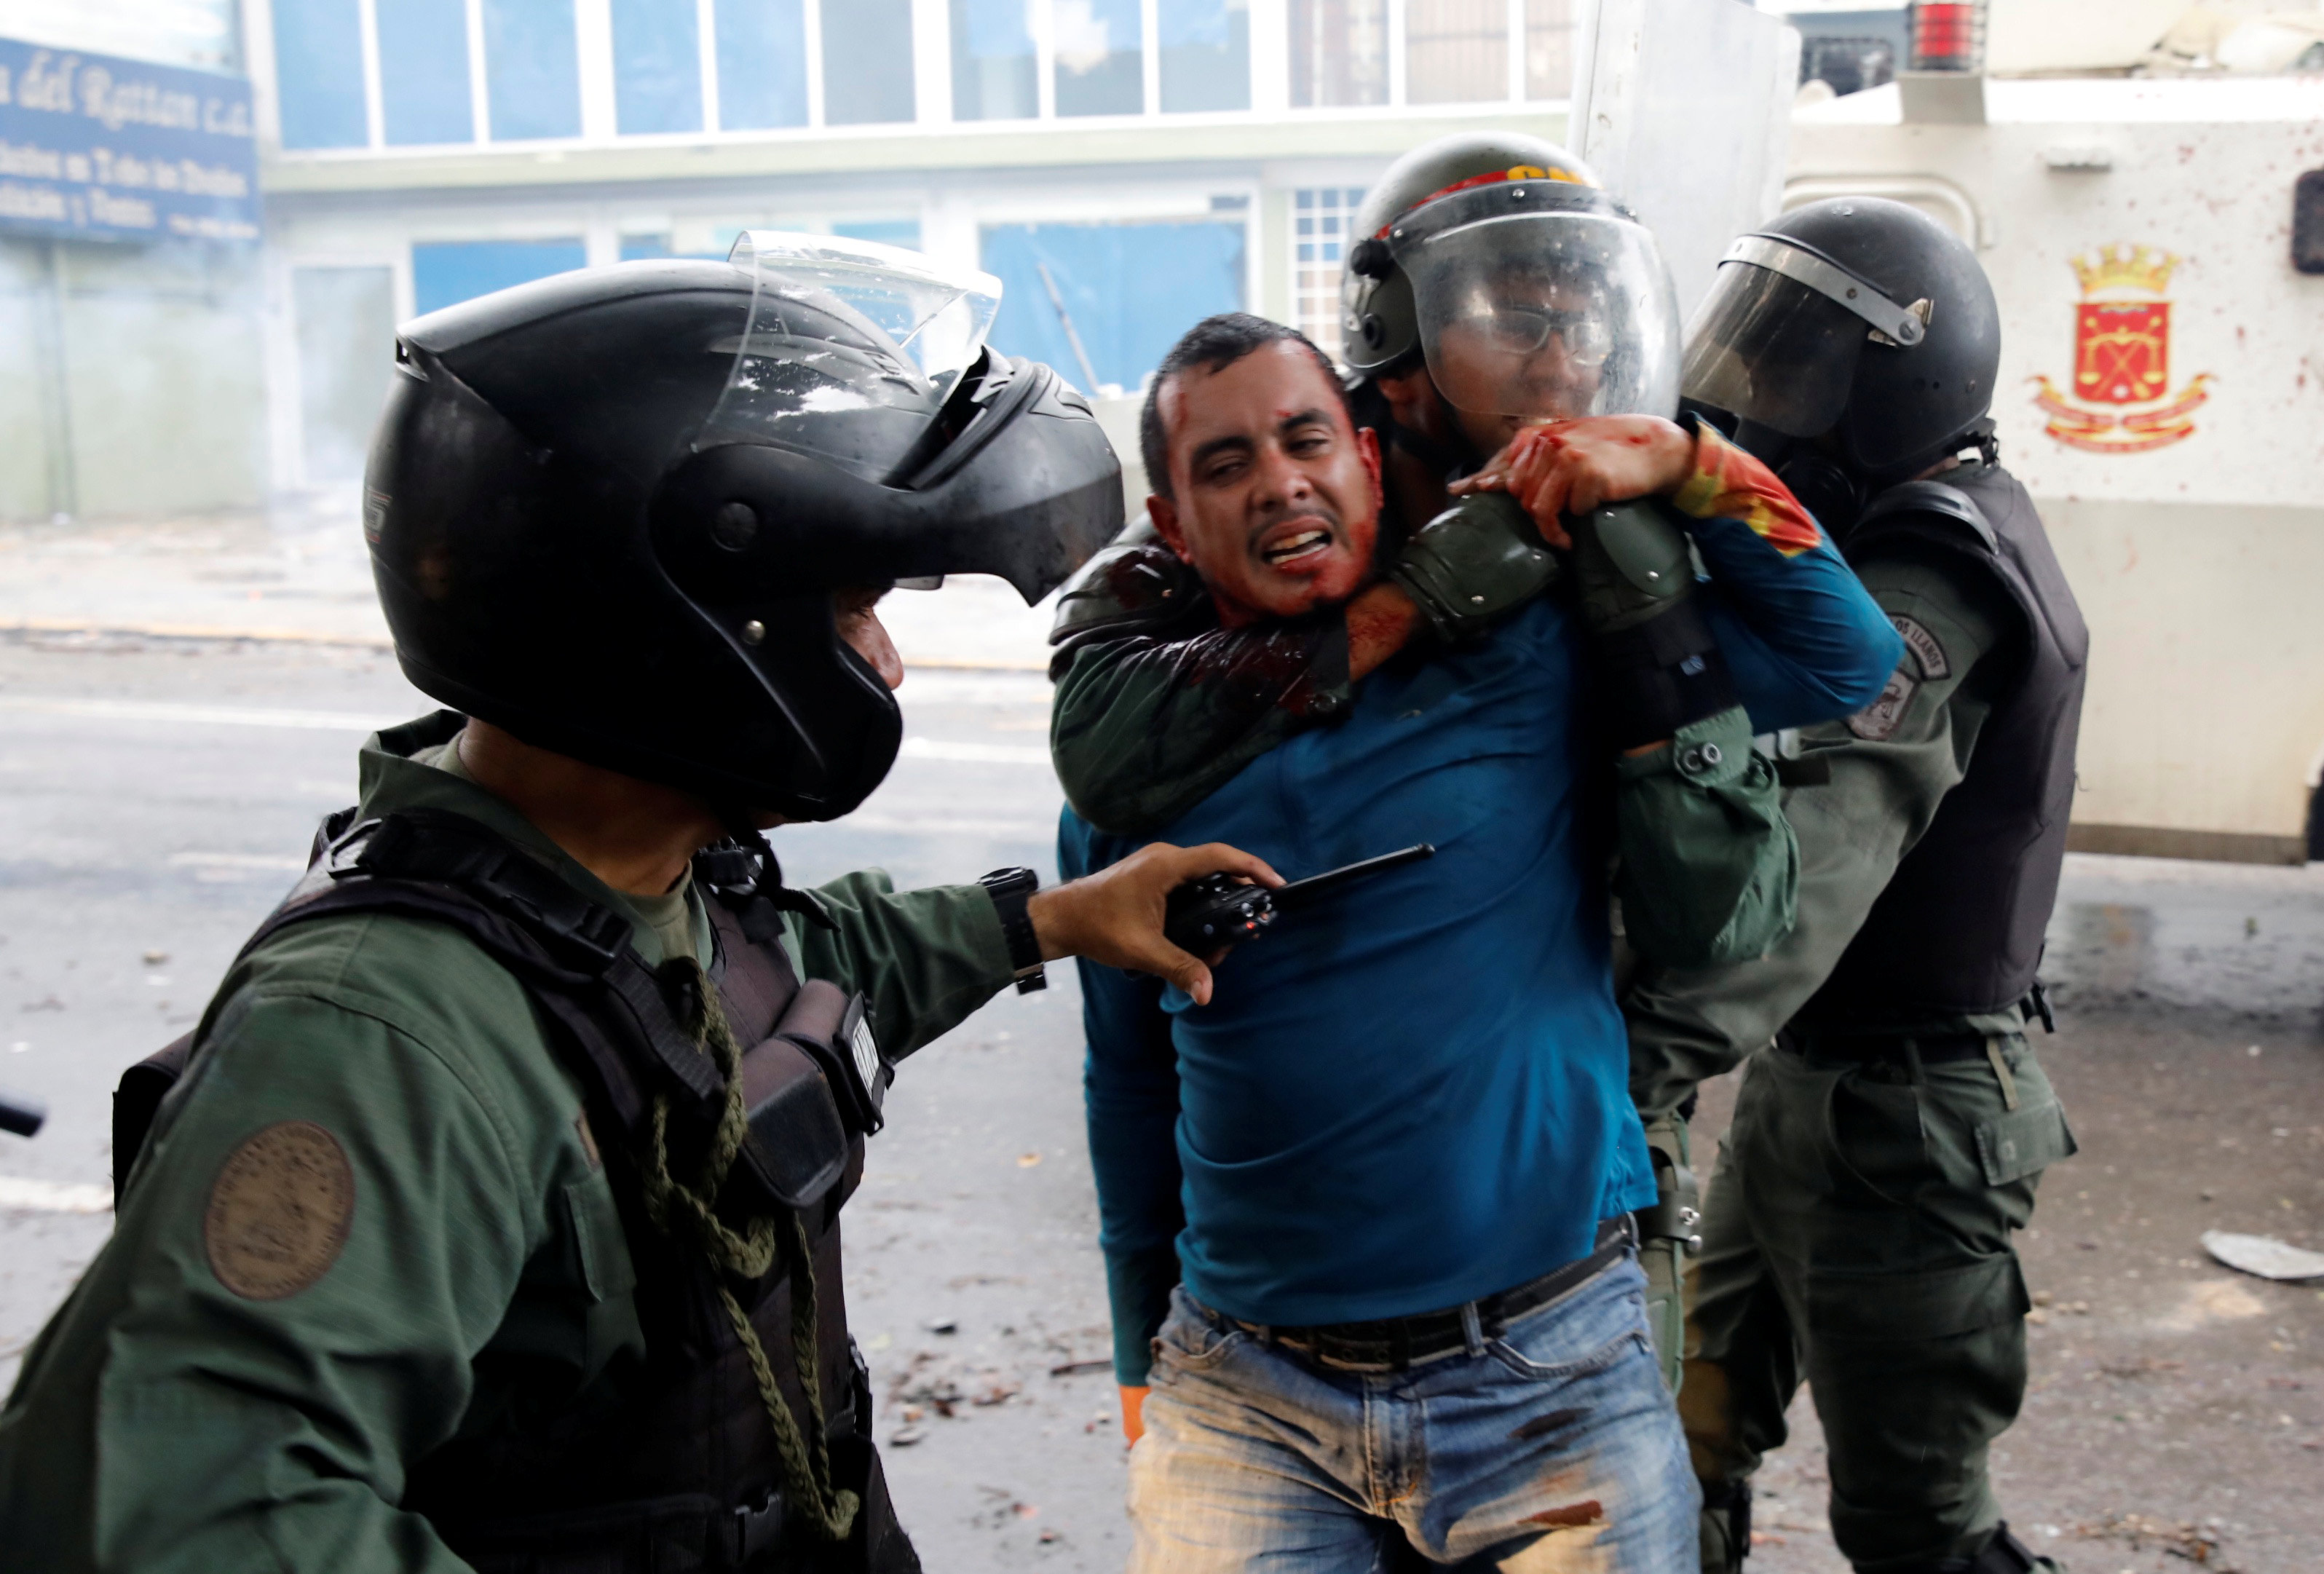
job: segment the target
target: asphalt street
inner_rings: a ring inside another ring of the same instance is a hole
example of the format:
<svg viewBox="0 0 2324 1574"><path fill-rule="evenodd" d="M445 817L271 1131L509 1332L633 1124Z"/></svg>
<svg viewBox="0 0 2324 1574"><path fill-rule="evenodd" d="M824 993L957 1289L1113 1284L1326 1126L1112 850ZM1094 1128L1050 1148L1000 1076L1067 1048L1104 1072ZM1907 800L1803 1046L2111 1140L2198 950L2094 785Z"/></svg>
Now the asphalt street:
<svg viewBox="0 0 2324 1574"><path fill-rule="evenodd" d="M2324 1248L2324 873L2075 859L2052 939L2065 1020L2043 1049L2084 1150L2051 1174L2024 1253L2039 1297L2028 1413L1996 1455L2006 1500L2027 1538L2085 1572L2170 1569L2313 1569L2324 1538L2324 1290L2239 1276L2204 1257L2195 1238L2208 1227L2252 1231ZM45 1100L52 1118L35 1141L0 1137L0 1382L106 1234L109 1092L119 1070L191 1024L244 935L295 877L315 818L350 800L363 732L426 708L377 650L325 645L16 633L0 646L0 1088ZM1005 997L905 1065L850 1221L850 1312L883 1401L880 1429L901 1511L932 1570L1120 1568L1122 1460L1080 1096L1078 998L1068 968L1044 994ZM1047 686L1031 674L914 671L903 693L908 741L891 781L847 823L782 830L775 841L793 884L878 864L905 886L957 879L1016 861L1051 871L1058 792L1046 762ZM1822 1527L1823 1463L1805 1398L1794 1443L1769 1465L1756 1574L1843 1570ZM1723 1123L1731 1088L1708 1099L1702 1152Z"/></svg>

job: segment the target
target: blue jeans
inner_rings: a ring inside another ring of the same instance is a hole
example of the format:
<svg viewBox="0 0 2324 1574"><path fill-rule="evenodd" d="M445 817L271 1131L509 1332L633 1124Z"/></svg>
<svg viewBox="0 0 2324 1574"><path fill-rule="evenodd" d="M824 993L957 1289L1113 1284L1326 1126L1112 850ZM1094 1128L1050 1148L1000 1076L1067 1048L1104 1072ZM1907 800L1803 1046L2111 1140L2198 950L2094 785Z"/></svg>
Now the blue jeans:
<svg viewBox="0 0 2324 1574"><path fill-rule="evenodd" d="M1177 1292L1157 1341L1142 1438L1130 1453L1131 1574L1376 1574L1412 1566L1406 1542L1431 1564L1472 1574L1689 1574L1698 1566L1698 1487L1648 1339L1640 1268L1628 1256L1491 1337L1473 1336L1470 1350L1399 1372L1339 1371L1288 1351Z"/></svg>

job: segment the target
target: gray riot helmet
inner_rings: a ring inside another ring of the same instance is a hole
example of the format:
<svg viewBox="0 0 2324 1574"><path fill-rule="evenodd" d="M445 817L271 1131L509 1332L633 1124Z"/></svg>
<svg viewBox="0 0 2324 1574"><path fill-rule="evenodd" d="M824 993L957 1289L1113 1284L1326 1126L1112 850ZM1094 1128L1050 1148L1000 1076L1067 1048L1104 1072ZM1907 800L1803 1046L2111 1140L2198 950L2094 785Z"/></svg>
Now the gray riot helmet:
<svg viewBox="0 0 2324 1574"><path fill-rule="evenodd" d="M1035 603L1120 529L1120 466L1087 406L1047 367L999 355L983 344L1001 289L991 277L870 243L756 231L740 239L728 262L641 262L561 275L429 314L400 333L396 378L366 471L365 522L377 584L404 672L421 690L543 748L702 794L731 818L772 813L795 821L844 815L878 786L899 751L901 715L888 687L837 632L832 593L973 573L999 575Z"/></svg>
<svg viewBox="0 0 2324 1574"><path fill-rule="evenodd" d="M1831 437L1849 469L1875 486L1910 477L1966 446L1989 412L2000 354L1999 318L1991 286L1969 245L1928 215L1902 203L1873 198L1842 198L1810 204L1733 243L1688 331L1683 389L1688 400L1737 416L1748 434L1756 428L1790 440Z"/></svg>
<svg viewBox="0 0 2324 1574"><path fill-rule="evenodd" d="M1397 160L1369 192L1356 216L1342 281L1343 359L1366 374L1398 370L1425 349L1424 313L1441 327L1455 317L1511 345L1563 351L1566 340L1550 330L1572 327L1582 334L1581 361L1612 353L1609 342L1628 326L1582 306L1591 299L1619 315L1627 307L1612 296L1668 297L1667 276L1649 235L1637 226L1590 235L1594 226L1522 222L1553 213L1622 220L1587 165L1551 142L1517 133L1464 133L1435 140ZM1612 392L1586 410L1571 410L1572 388L1554 409L1541 410L1541 387L1524 399L1522 376L1455 376L1481 414L1601 413L1633 408L1665 414L1673 401L1658 383L1674 380L1675 339L1674 314L1660 303L1649 307L1646 338L1671 340L1617 365L1616 376L1639 391L1637 403L1623 405ZM1494 309L1497 277L1516 287L1509 313ZM1425 261L1432 288L1417 294L1413 269ZM1539 193L1559 189L1565 200L1535 201ZM1439 243L1425 253L1415 250L1424 236ZM1484 407L1525 403L1523 411ZM1499 384L1490 398L1475 385ZM1519 222L1489 228L1497 218Z"/></svg>
<svg viewBox="0 0 2324 1574"><path fill-rule="evenodd" d="M1399 269L1411 281L1422 345L1435 388L1455 408L1479 415L1538 419L1614 414L1673 415L1678 403L1679 322L1670 275L1652 235L1592 184L1547 179L1489 181L1433 199L1391 225L1387 241Z"/></svg>

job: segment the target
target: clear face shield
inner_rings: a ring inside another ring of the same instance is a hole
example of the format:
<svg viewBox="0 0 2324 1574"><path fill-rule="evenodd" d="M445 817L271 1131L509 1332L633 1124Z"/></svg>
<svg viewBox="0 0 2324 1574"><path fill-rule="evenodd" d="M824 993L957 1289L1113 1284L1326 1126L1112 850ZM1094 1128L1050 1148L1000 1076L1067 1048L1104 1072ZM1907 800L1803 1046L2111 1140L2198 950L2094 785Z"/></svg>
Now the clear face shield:
<svg viewBox="0 0 2324 1574"><path fill-rule="evenodd" d="M1437 199L1391 227L1389 240L1397 262L1411 280L1425 358L1436 387L1455 408L1480 416L1539 420L1611 414L1673 415L1678 399L1679 327L1670 276L1649 232L1622 215L1595 189L1544 180L1499 182Z"/></svg>
<svg viewBox="0 0 2324 1574"><path fill-rule="evenodd" d="M697 449L726 443L769 444L828 458L870 479L888 479L913 450L966 373L978 363L1001 299L1001 281L980 271L944 268L919 253L859 240L770 231L748 231L737 239L728 261L752 276L753 296L746 330L733 345L733 364L722 395L694 444Z"/></svg>
<svg viewBox="0 0 2324 1574"><path fill-rule="evenodd" d="M1792 437L1810 439L1832 429L1848 404L1860 355L1868 342L1910 348L1924 336L1929 308L1925 300L1903 306L1816 253L1778 237L1753 235L1737 239L1716 273L1711 289L1689 327L1682 384L1685 397Z"/></svg>

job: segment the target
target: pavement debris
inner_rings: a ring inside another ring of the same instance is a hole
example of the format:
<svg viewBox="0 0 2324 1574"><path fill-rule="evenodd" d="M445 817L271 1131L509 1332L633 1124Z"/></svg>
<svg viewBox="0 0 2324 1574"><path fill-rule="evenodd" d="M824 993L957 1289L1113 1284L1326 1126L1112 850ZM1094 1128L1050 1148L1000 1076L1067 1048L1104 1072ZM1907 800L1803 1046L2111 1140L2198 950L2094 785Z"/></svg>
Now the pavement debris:
<svg viewBox="0 0 2324 1574"><path fill-rule="evenodd" d="M2324 1254L2297 1247L2270 1237L2212 1230L2204 1232L2200 1238L2207 1252L2218 1262L2245 1273L2270 1280L2290 1282L2324 1278Z"/></svg>
<svg viewBox="0 0 2324 1574"><path fill-rule="evenodd" d="M2191 1521L2171 1522L2135 1513L2107 1515L2099 1521L2075 1525L2073 1533L2083 1539L2126 1542L2134 1551L2153 1547L2224 1574L2237 1574L2232 1565L2218 1560L2223 1546L2215 1522L2200 1524Z"/></svg>

